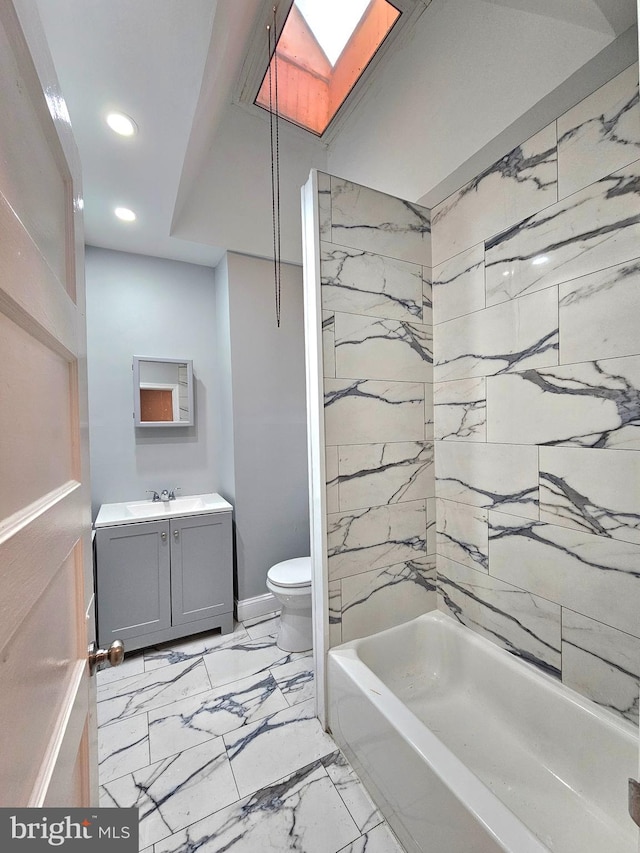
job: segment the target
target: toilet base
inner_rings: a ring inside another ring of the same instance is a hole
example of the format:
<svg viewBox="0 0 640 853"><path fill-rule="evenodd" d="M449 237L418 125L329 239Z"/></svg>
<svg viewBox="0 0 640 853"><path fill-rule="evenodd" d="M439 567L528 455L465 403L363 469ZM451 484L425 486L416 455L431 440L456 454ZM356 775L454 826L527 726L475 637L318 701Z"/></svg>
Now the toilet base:
<svg viewBox="0 0 640 853"><path fill-rule="evenodd" d="M312 649L312 627L311 608L302 610L298 609L292 610L283 605L280 616L280 624L276 641L277 647L286 652L304 652Z"/></svg>

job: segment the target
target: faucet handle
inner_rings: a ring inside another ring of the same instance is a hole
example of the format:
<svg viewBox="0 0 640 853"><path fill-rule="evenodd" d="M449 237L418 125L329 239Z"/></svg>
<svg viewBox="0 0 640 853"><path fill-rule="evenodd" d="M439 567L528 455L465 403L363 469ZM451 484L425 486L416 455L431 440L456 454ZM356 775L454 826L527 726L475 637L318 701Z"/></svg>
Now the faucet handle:
<svg viewBox="0 0 640 853"><path fill-rule="evenodd" d="M171 500L175 499L176 495L175 494L176 492L181 491L181 487L174 487L169 493L169 500Z"/></svg>
<svg viewBox="0 0 640 853"><path fill-rule="evenodd" d="M155 502L159 501L160 499L159 495L158 495L157 491L153 490L146 490L147 493L151 493L152 495L152 501Z"/></svg>

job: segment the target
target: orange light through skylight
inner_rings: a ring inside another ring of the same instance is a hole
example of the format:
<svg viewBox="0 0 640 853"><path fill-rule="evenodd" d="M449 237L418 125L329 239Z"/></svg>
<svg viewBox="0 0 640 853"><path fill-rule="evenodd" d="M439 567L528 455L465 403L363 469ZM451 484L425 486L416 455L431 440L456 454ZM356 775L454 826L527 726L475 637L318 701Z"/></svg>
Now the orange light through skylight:
<svg viewBox="0 0 640 853"><path fill-rule="evenodd" d="M268 110L270 106L269 82L271 77L271 101L275 101L275 62L277 56L277 94L279 115L321 136L399 17L401 12L386 0L314 0L294 0L271 61L271 74L267 70L255 102ZM322 27L319 16L320 12L328 22L328 27Z"/></svg>

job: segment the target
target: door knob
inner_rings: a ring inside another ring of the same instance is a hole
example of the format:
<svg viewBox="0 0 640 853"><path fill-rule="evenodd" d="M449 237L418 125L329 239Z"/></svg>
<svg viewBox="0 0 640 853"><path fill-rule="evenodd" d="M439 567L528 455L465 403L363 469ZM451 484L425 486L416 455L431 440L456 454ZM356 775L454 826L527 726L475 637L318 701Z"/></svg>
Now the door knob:
<svg viewBox="0 0 640 853"><path fill-rule="evenodd" d="M96 642L92 642L88 648L88 659L90 675L93 675L106 664L110 666L117 666L123 662L125 649L123 642L120 640L114 640L107 649L99 649Z"/></svg>

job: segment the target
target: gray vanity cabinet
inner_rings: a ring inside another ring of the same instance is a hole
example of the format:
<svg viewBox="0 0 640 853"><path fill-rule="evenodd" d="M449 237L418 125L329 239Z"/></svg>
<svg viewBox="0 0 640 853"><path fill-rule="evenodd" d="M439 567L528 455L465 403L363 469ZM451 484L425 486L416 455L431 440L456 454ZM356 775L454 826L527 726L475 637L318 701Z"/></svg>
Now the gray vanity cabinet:
<svg viewBox="0 0 640 853"><path fill-rule="evenodd" d="M123 639L126 652L219 627L223 633L233 630L233 600L231 512L214 513L101 527L96 530L96 589L98 636L100 645L107 646L115 639Z"/></svg>

